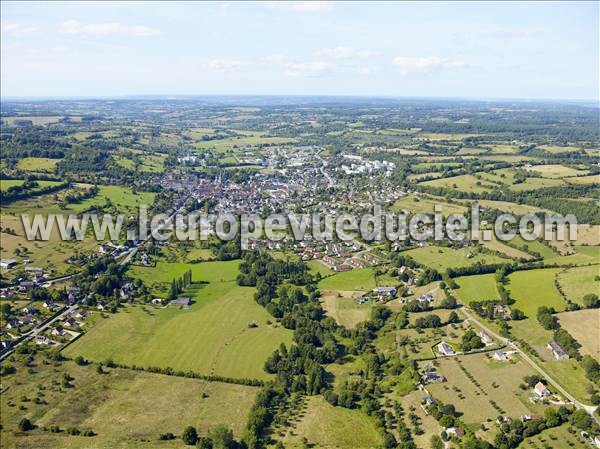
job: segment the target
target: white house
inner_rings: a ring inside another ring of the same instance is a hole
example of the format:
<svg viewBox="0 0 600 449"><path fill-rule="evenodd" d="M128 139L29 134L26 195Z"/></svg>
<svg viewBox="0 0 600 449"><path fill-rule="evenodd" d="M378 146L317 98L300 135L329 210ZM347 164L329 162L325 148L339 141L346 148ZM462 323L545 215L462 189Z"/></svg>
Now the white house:
<svg viewBox="0 0 600 449"><path fill-rule="evenodd" d="M551 393L548 389L542 382L539 382L535 385L534 390L535 394L539 397L544 397L550 395Z"/></svg>
<svg viewBox="0 0 600 449"><path fill-rule="evenodd" d="M436 347L440 353L441 353L446 356L452 356L456 354L456 353L452 347L446 343L447 342L441 341Z"/></svg>

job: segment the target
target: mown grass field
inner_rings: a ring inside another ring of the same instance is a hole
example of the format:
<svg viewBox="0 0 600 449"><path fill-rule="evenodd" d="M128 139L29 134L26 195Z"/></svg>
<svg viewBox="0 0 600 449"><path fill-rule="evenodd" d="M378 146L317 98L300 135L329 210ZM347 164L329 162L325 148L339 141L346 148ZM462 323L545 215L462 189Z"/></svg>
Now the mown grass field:
<svg viewBox="0 0 600 449"><path fill-rule="evenodd" d="M343 272L339 272L320 281L318 285L319 289L324 290L333 290L348 291L352 290L357 291L369 291L376 287L373 268L363 268L361 269L355 269Z"/></svg>
<svg viewBox="0 0 600 449"><path fill-rule="evenodd" d="M156 295L166 294L173 279L181 277L188 270L192 270L192 278L194 282L224 282L235 281L238 274L239 259L230 261L206 262L197 264L178 262L170 262L158 261L155 267L130 266L129 272L133 277L141 279L147 287L151 287Z"/></svg>
<svg viewBox="0 0 600 449"><path fill-rule="evenodd" d="M333 407L321 396L312 396L308 398L306 408L299 421L289 428L283 440L286 448L302 448L302 437L304 437L315 447L326 449L340 448L357 449L376 447L382 443L381 435L375 426L374 420L359 410L353 410L340 407Z"/></svg>
<svg viewBox="0 0 600 449"><path fill-rule="evenodd" d="M3 427L1 435L3 448L44 448L86 449L91 447L100 449L153 447L180 448L185 447L180 440L159 443L158 438L161 433L171 432L179 436L187 425L193 425L204 435L218 425L223 424L233 429L237 437L242 436L249 411L259 388L168 376L122 369L104 369L105 374L97 374L95 365L79 366L72 362L63 362L60 368L41 365L29 373L25 367L20 368L17 375L3 378L4 391L1 398ZM40 428L23 435L14 435L18 422L25 415ZM70 436L64 431L71 426L84 430L93 430L97 435L93 437ZM73 379L70 388L61 388L62 372L67 372ZM57 434L42 430L43 426L58 425L63 431ZM32 400L37 396L43 397L47 404L37 404ZM9 403L26 406L24 411ZM27 396L27 403L21 400Z"/></svg>
<svg viewBox="0 0 600 449"><path fill-rule="evenodd" d="M458 249L433 246L429 246L420 248L408 250L403 253L413 258L419 263L437 270L444 273L449 268L457 268L471 266L477 263L488 264L505 263L511 260L507 258L501 258L495 255L487 254L477 251L476 248L464 248Z"/></svg>
<svg viewBox="0 0 600 449"><path fill-rule="evenodd" d="M185 311L174 307L156 308L149 306L127 306L114 315L98 322L81 338L66 349L66 354L73 356L80 355L95 361L110 359L129 365L171 367L178 370L189 370L206 375L218 375L237 378L253 378L266 379L271 377L263 371L263 363L282 342L289 344L291 340L291 332L275 324L269 324L273 318L253 300L253 288L239 287L233 280L221 280L227 264L223 266L223 270L218 269L219 263L207 263L208 269L203 271L200 263L194 275L194 280L207 280L209 285L195 284L184 293L193 298L194 304ZM253 328L248 325L255 323L257 327Z"/></svg>
<svg viewBox="0 0 600 449"><path fill-rule="evenodd" d="M322 291L321 303L328 316L330 316L339 324L347 328L353 328L359 323L369 319L372 306L371 300L363 304L357 304L355 300L362 293L354 291L334 291Z"/></svg>
<svg viewBox="0 0 600 449"><path fill-rule="evenodd" d="M529 317L535 319L537 310L541 306L554 307L557 311L561 311L565 309L566 303L560 295L554 284L554 277L560 270L559 269L545 269L527 270L511 273L508 277L509 282L506 287L509 291L512 298L516 301L513 307L520 309Z"/></svg>
<svg viewBox="0 0 600 449"><path fill-rule="evenodd" d="M588 354L592 356L597 360L600 359L600 309L583 309L578 311L566 312L558 314L561 326L569 332L581 345L580 352L583 354Z"/></svg>
<svg viewBox="0 0 600 449"><path fill-rule="evenodd" d="M583 305L583 296L592 293L600 296L600 281L595 278L600 275L600 265L593 265L584 267L570 268L561 271L558 275L558 281L566 297L573 302Z"/></svg>
<svg viewBox="0 0 600 449"><path fill-rule="evenodd" d="M453 292L463 304L468 305L470 301L493 300L499 299L499 295L496 287L495 276L492 272L492 274L488 274L460 277L455 279L455 282L461 287Z"/></svg>

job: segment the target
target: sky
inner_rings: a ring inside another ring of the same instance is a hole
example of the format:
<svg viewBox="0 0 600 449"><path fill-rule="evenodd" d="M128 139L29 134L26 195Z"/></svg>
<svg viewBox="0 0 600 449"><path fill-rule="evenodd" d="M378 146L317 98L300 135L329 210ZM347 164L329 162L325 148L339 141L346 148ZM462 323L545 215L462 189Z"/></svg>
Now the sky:
<svg viewBox="0 0 600 449"><path fill-rule="evenodd" d="M599 100L599 2L590 2L170 2L30 2L1 1L1 96L56 96L203 95L325 95Z"/></svg>

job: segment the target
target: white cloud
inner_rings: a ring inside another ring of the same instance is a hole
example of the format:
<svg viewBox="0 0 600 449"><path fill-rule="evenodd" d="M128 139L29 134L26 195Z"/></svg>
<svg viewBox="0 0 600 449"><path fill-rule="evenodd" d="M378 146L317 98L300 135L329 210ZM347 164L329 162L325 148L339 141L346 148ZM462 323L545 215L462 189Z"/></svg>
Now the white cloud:
<svg viewBox="0 0 600 449"><path fill-rule="evenodd" d="M37 31L37 28L31 26L27 26L17 23L4 20L3 19L0 23L1 33L7 35L15 35L19 36L33 33Z"/></svg>
<svg viewBox="0 0 600 449"><path fill-rule="evenodd" d="M337 46L339 47L321 49L317 52L317 56L330 58L337 59L363 59L371 57L375 55L375 52L368 50L357 50L351 47L341 46Z"/></svg>
<svg viewBox="0 0 600 449"><path fill-rule="evenodd" d="M134 36L154 36L160 34L160 30L142 25L137 25L131 26L122 24L117 22L95 23L84 24L76 20L70 20L61 24L60 28L62 32L70 34L79 34L103 36L117 34L124 34Z"/></svg>
<svg viewBox="0 0 600 449"><path fill-rule="evenodd" d="M211 71L224 73L229 72L233 72L238 70L245 65L244 61L221 59L214 59L205 64L205 67Z"/></svg>
<svg viewBox="0 0 600 449"><path fill-rule="evenodd" d="M286 57L283 53L275 53L277 54L273 54L262 57L259 61L270 64L276 64L284 62L284 61Z"/></svg>
<svg viewBox="0 0 600 449"><path fill-rule="evenodd" d="M373 73L373 69L369 67L361 67L357 70L360 75L367 76L372 74Z"/></svg>
<svg viewBox="0 0 600 449"><path fill-rule="evenodd" d="M466 66L465 62L461 60L457 60L446 58L441 58L437 56L419 57L406 57L398 56L392 61L395 66L399 67L401 73L404 75L415 73L433 73L441 70L461 68Z"/></svg>
<svg viewBox="0 0 600 449"><path fill-rule="evenodd" d="M293 77L312 77L321 75L321 74L330 70L334 67L332 64L320 61L312 61L314 62L300 63L292 63L286 64L285 75Z"/></svg>
<svg viewBox="0 0 600 449"><path fill-rule="evenodd" d="M308 13L313 12L319 12L323 11L328 10L332 7L332 2L328 1L269 1L262 3L267 7L271 9L277 9L290 11L297 12L304 12Z"/></svg>

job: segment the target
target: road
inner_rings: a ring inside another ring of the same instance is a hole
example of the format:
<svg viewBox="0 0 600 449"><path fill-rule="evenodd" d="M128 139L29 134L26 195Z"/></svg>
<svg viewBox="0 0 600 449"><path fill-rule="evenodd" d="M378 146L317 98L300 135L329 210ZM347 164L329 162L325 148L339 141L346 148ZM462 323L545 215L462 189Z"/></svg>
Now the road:
<svg viewBox="0 0 600 449"><path fill-rule="evenodd" d="M596 406L584 404L579 401L556 381L536 362L527 354L514 342L507 338L501 336L487 327L463 306L461 310L467 317L469 319L474 322L483 329L490 335L503 343L515 351L533 368L539 373L558 391L569 401L578 408L585 410L600 426L600 420L594 413L597 408Z"/></svg>
<svg viewBox="0 0 600 449"><path fill-rule="evenodd" d="M67 307L55 317L48 321L32 329L25 334L21 335L19 341L12 346L0 355L0 363L14 352L16 348L23 344L28 342L37 335L42 333L56 322L64 319L79 306L77 303ZM183 205L173 212L159 229L163 229L170 224L176 214L181 212L185 209L185 204L192 194L189 195L181 204ZM138 251L138 247L137 246L128 250L119 263L122 265L129 263ZM69 279L79 275L81 273L74 273L76 274L69 275L59 278L53 279L42 285L45 287L50 286L52 283ZM149 239L151 237L148 237L141 242L143 242Z"/></svg>
<svg viewBox="0 0 600 449"><path fill-rule="evenodd" d="M51 326L58 321L62 321L75 310L78 306L78 304L74 304L63 309L60 313L50 320L32 329L27 333L22 335L20 341L16 344L10 347L10 348L0 355L0 361L2 361L12 354L16 348L25 343L28 342L36 336L42 333Z"/></svg>

